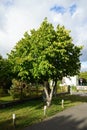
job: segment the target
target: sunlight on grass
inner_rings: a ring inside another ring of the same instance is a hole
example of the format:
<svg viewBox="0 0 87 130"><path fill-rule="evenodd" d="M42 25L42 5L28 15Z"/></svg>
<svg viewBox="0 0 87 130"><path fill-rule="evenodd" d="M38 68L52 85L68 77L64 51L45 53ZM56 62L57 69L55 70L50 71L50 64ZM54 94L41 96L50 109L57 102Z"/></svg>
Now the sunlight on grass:
<svg viewBox="0 0 87 130"><path fill-rule="evenodd" d="M44 117L43 107L44 107L42 100L39 100L29 101L25 103L17 105L16 106L7 108L0 110L0 130L14 130L12 122L12 114L15 113L16 115L16 130L20 130L25 127L35 123L40 122L45 119L50 117L51 116L52 116L59 112L64 110L65 109L72 106L79 104L77 103L87 102L87 97L82 97L70 95L65 95L67 96L61 96L54 98L53 97L52 105L48 108L47 109L46 116ZM64 99L64 109L61 106L61 100Z"/></svg>
<svg viewBox="0 0 87 130"><path fill-rule="evenodd" d="M6 96L4 97L0 97L0 103L6 102L13 101L13 98L10 96Z"/></svg>

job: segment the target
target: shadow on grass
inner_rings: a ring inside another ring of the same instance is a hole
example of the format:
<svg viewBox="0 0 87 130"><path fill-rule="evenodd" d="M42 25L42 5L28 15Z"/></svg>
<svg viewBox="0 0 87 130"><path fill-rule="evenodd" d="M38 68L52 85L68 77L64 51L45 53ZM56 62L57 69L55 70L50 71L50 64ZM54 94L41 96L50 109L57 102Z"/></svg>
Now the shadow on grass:
<svg viewBox="0 0 87 130"><path fill-rule="evenodd" d="M25 101L21 102L22 103L18 102L20 103L16 102L18 103L14 102L16 103L12 105L9 105L9 106L5 108L4 106L3 109L0 110L2 111L6 110L4 111L11 109L17 109L17 110L22 108L29 107L35 107L37 109L41 108L43 106L43 102L41 98L39 99L35 100L31 100L27 101L29 100ZM4 105L4 104L3 103L3 105Z"/></svg>
<svg viewBox="0 0 87 130"><path fill-rule="evenodd" d="M37 121L41 122L41 118L39 116L33 115L35 116L30 116L30 118L27 114L27 116L21 116L17 117L15 121L15 125L14 126L13 119L12 118L2 121L0 121L0 130L20 130L25 127L29 125L37 123Z"/></svg>
<svg viewBox="0 0 87 130"><path fill-rule="evenodd" d="M12 107L7 108L0 111L1 115L0 113L1 117L2 112L5 113L5 112L9 113L12 112L12 113L17 111L18 113L17 113L18 115L16 121L16 128L14 129L19 130L24 127L32 124L35 123L42 121L44 119L42 115L43 115L43 104L42 99L37 99L39 100L33 100L25 102L22 104L17 105ZM26 130L30 130L41 130L41 129L43 130L42 128L43 126L44 130L48 129L47 130L51 129L49 130L58 130L56 129L62 130L72 130L70 129L69 128L71 127L68 127L69 123L70 123L72 128L73 128L73 130L86 130L87 126L84 126L84 129L78 129L80 124L85 122L86 120L87 119L76 121L74 118L73 120L71 115L67 116L56 117L52 120L43 123L42 124L40 127L40 129L39 128L37 129L35 128L33 129L32 126L28 128L31 128ZM65 100L65 104L63 105L68 106L70 104L77 102L87 102L87 97L83 97L75 95L61 95L54 98L53 99L51 108L52 106L53 108L52 108L53 110L49 112L51 113L47 115L51 115L55 114L59 111L61 111L61 107L60 109L59 107L61 104L61 100L63 99ZM6 118L4 121L0 120L0 130L14 130L13 123L11 118L8 119L10 120L6 120ZM51 121L51 125L46 128L45 129L45 126L47 123L48 122L48 125L50 122ZM54 106L54 105L57 106L57 109L54 110ZM23 114L19 115L19 113L20 109L21 111L20 113L24 112ZM60 127L60 123L62 128L62 129L57 128ZM55 127L53 126L52 128L52 125L54 122ZM57 121L59 121L59 124L57 124ZM64 125L66 125L66 129L64 127ZM33 109L35 110L33 114ZM50 108L48 109L51 110ZM36 126L39 124L35 125ZM59 108L60 110L58 110ZM53 114L52 113L53 111ZM63 119L65 120L62 120ZM53 123L52 122L53 120Z"/></svg>
<svg viewBox="0 0 87 130"><path fill-rule="evenodd" d="M81 103L87 102L87 96L74 95L70 95L69 94L65 95L61 95L53 98L53 102L52 103L56 104L57 106L57 104L61 105L61 102L63 98L65 104L73 103L78 102L76 103L83 102Z"/></svg>
<svg viewBox="0 0 87 130"><path fill-rule="evenodd" d="M7 120L3 121L0 121L0 130L10 130L10 129L14 130L12 123L12 120Z"/></svg>
<svg viewBox="0 0 87 130"><path fill-rule="evenodd" d="M87 96L74 95L70 95L65 93L66 94L61 94L57 95L56 99L54 96L53 99L52 104L61 104L61 100L64 99L66 101L67 99L68 103L71 102L87 102ZM29 99L22 101L23 100L19 101L13 101L13 102L11 105L9 102L9 105L7 101L7 108L5 109L15 107L19 107L19 104L21 107L25 106L23 107L27 106L25 107L29 106L33 106L31 107L36 106L38 107L37 108L37 109L42 106L40 105L37 106L37 105L38 103L41 104L41 102L43 106L44 104L42 97L40 97L38 98L31 99L27 100ZM2 105L4 106L3 109L5 108L4 104L5 106L4 101Z"/></svg>
<svg viewBox="0 0 87 130"><path fill-rule="evenodd" d="M73 103L77 103L78 102L79 103L84 102L82 103L87 102L87 96L81 97L83 96L75 95L71 95L67 94L65 95L61 94L63 95L58 95L57 97L53 97L52 104L53 105L61 105L61 102L63 98L64 100L64 105L67 106L68 106L70 103L72 107L73 105ZM36 100L31 100L24 102L21 104L17 104L14 106L9 106L9 108L5 108L0 111L4 111L3 112L7 110L7 111L11 109L11 110L15 111L13 110L17 110L25 108L25 109L28 108L32 107L30 108L34 107L34 109L38 110L43 108L44 104L43 100L41 98Z"/></svg>

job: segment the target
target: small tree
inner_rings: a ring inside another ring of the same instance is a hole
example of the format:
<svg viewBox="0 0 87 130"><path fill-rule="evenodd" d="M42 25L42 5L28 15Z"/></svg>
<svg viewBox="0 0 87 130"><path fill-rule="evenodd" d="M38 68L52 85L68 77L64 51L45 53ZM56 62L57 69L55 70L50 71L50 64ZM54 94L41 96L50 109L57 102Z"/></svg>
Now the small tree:
<svg viewBox="0 0 87 130"><path fill-rule="evenodd" d="M45 90L47 104L50 105L52 99L53 91L54 91L56 87L57 81L58 80L62 79L63 76L72 76L78 74L80 69L80 62L79 58L81 54L81 51L82 47L75 46L72 41L72 39L70 35L70 31L66 30L64 26L57 25L56 31L54 28L52 24L48 23L47 19L45 19L42 23L40 27L36 30L31 30L31 34L25 33L24 38L21 39L16 45L14 49L10 54L9 57L10 60L13 65L13 69L15 73L16 73L18 78L21 78L21 80L25 80L28 82L43 82L44 86L44 92ZM53 81L52 86L49 85L50 81Z"/></svg>

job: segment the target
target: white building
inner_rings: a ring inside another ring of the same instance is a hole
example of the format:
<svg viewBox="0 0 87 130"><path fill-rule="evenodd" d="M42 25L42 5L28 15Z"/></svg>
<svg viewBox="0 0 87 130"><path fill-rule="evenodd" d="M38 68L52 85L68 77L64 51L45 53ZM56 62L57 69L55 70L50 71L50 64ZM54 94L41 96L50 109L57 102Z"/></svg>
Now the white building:
<svg viewBox="0 0 87 130"><path fill-rule="evenodd" d="M66 86L64 85L77 86L78 84L78 76L66 76L68 77L63 77L62 81L62 85L63 85Z"/></svg>
<svg viewBox="0 0 87 130"><path fill-rule="evenodd" d="M59 85L62 86L76 86L77 90L87 90L87 85L79 85L78 81L79 82L78 76L71 76L69 77L68 75L67 77L63 77L62 82L63 83ZM80 80L80 82L81 82L81 81Z"/></svg>

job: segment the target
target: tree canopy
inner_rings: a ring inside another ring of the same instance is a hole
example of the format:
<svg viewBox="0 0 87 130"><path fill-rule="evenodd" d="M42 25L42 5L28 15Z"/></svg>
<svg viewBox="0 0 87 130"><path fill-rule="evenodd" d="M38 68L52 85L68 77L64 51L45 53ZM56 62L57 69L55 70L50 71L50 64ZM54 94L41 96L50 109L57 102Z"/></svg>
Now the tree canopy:
<svg viewBox="0 0 87 130"><path fill-rule="evenodd" d="M80 69L80 62L79 58L81 54L81 51L82 47L76 46L73 42L72 38L70 35L70 31L64 28L66 27L58 25L57 26L55 30L53 26L46 18L45 18L41 25L40 26L37 30L33 29L30 31L30 35L28 32L25 32L24 36L16 45L9 55L9 60L11 63L13 67L13 71L19 79L24 80L28 82L32 82L36 81L38 82L43 81L47 81L50 79L56 81L54 80L60 79L64 76L72 76L78 74Z"/></svg>

